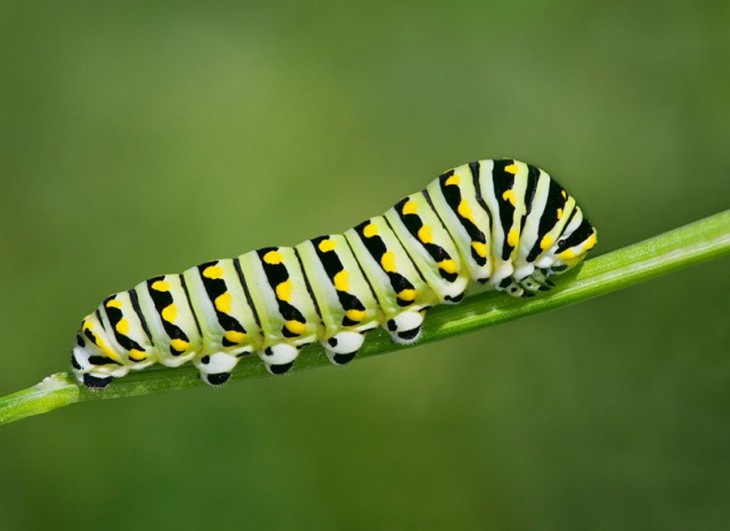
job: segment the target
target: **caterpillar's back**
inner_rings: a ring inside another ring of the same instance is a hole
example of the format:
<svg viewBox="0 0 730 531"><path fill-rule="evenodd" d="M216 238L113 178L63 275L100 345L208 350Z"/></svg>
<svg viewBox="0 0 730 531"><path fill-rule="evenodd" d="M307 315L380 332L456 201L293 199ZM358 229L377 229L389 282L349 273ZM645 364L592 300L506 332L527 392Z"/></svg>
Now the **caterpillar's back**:
<svg viewBox="0 0 730 531"><path fill-rule="evenodd" d="M596 243L596 232L573 199L554 179L537 167L513 160L482 160L447 171L421 191L404 198L384 214L367 220L344 233L320 236L291 247L272 247L252 251L235 258L210 261L179 274L160 275L106 298L94 312L84 318L72 354L73 371L86 386L100 388L130 372L158 363L174 368L190 361L199 369L203 380L215 386L225 382L241 357L257 352L271 373L280 374L289 370L303 345L319 341L334 364L349 362L363 343L365 331L382 325L397 343L410 343L418 339L426 309L436 304L460 302L470 280L485 283L516 297L528 297L549 289L551 277L577 264Z"/></svg>

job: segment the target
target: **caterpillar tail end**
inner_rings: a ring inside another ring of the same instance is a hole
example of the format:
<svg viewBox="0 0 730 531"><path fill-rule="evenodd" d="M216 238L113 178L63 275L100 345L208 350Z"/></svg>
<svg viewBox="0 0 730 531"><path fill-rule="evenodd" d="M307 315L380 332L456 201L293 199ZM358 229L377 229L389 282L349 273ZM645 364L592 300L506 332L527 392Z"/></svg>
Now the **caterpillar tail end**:
<svg viewBox="0 0 730 531"><path fill-rule="evenodd" d="M127 368L108 358L105 358L93 352L89 352L86 347L80 346L75 346L71 354L71 359L72 369L76 379L88 389L94 391L106 388L113 380L126 375L128 371Z"/></svg>

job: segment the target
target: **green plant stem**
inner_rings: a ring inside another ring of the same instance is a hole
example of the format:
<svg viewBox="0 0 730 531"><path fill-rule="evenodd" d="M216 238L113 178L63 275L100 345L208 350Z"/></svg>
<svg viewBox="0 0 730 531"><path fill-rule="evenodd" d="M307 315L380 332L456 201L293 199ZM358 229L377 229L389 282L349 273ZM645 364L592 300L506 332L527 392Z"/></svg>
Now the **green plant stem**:
<svg viewBox="0 0 730 531"><path fill-rule="evenodd" d="M730 252L730 209L723 212L644 241L592 259L561 277L556 287L548 293L531 299L516 299L496 292L484 292L468 298L458 306L440 306L429 311L419 345L603 295L696 263L707 261ZM78 402L135 396L202 385L194 368L189 365L177 369L153 368L131 374L114 382L105 390L89 391L67 373L54 374L32 387L0 398L0 424L43 413ZM382 330L371 332L358 357L366 357L408 347L395 345ZM329 364L320 345L310 345L303 350L295 365L295 370ZM264 366L254 355L240 362L231 379L238 380L267 375Z"/></svg>

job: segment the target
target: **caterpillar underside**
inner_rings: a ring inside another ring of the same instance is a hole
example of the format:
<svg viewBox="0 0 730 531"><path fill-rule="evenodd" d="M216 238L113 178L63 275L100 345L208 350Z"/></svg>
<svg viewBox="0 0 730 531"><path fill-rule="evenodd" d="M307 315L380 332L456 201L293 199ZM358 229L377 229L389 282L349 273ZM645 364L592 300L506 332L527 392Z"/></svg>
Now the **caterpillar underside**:
<svg viewBox="0 0 730 531"><path fill-rule="evenodd" d="M596 233L572 197L543 170L515 160L481 160L445 172L422 191L406 197L381 216L371 218L344 233L317 237L292 247L272 247L252 251L232 259L214 260L179 273L157 276L125 291L108 296L94 312L84 318L71 356L74 373L87 387L103 388L114 379L157 363L174 368L190 361L199 369L203 381L215 386L226 382L240 358L256 352L271 373L281 374L290 369L302 347L319 340L333 364L350 362L363 343L365 331L381 326L400 344L417 341L427 308L435 305L460 302L470 281L486 283L515 297L530 297L551 287L550 278L577 264L596 243Z"/></svg>

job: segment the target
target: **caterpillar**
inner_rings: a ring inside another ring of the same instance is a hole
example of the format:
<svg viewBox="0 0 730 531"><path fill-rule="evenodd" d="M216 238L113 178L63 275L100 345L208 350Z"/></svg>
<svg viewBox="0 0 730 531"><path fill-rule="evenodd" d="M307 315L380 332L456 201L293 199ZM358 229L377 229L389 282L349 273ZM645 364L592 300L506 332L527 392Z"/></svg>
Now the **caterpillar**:
<svg viewBox="0 0 730 531"><path fill-rule="evenodd" d="M383 215L371 218L342 233L320 236L291 247L269 247L252 251L235 258L213 260L191 268L180 274L165 274L146 280L129 290L107 296L94 312L83 318L71 356L73 372L87 388L102 389L115 379L157 363L173 368L192 361L204 382L214 386L224 384L241 358L256 352L272 375L289 371L302 347L319 340L331 362L340 366L352 360L364 341L364 333L380 325L398 344L417 342L428 307L461 302L470 281L486 284L515 297L531 297L554 286L550 278L578 264L597 241L597 234L572 197L544 171L532 165L510 159L477 161L446 171L421 191L403 198Z"/></svg>

